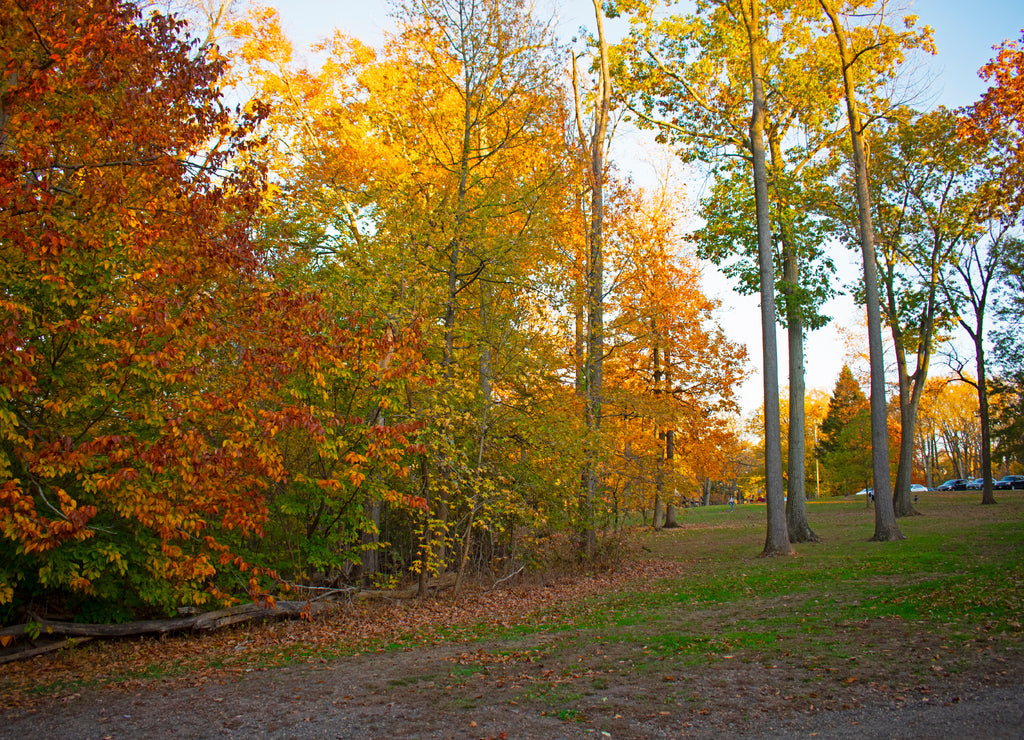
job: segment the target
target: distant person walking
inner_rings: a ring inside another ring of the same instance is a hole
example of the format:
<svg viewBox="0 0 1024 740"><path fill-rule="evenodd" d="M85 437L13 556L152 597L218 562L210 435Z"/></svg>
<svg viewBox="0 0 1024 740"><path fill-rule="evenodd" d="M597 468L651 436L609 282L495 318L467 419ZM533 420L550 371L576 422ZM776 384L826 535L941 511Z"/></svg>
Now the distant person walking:
<svg viewBox="0 0 1024 740"><path fill-rule="evenodd" d="M731 496L729 499L730 512L733 512L735 503L735 498Z"/></svg>

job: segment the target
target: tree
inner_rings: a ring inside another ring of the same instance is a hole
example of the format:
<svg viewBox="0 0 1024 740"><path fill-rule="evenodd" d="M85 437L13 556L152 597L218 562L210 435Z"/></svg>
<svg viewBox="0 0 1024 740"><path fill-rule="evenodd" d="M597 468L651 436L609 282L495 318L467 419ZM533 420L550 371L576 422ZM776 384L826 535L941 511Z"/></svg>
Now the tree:
<svg viewBox="0 0 1024 740"><path fill-rule="evenodd" d="M944 379L929 378L922 393L919 408L915 433L916 443L915 447L919 466L923 474L923 481L927 488L933 488L941 483L936 476L941 475L940 462L938 424L938 417L933 411L938 401L945 383Z"/></svg>
<svg viewBox="0 0 1024 740"><path fill-rule="evenodd" d="M991 463L991 435L984 349L984 321L989 287L1000 273L1006 277L1010 290L1009 307L1014 305L1013 289L1019 281L1021 241L1008 230L1019 221L1024 205L1024 155L1021 150L1024 139L1024 113L1020 110L1024 96L1024 49L1019 42L1006 42L997 48L997 55L979 71L982 78L994 81L977 103L967 110L961 121L961 132L971 141L985 144L1000 167L999 183L990 187L988 194L996 223L991 225L987 239L974 242L965 251L955 270L956 280L947 294L955 309L968 308L973 315L973 323L958 313L959 322L975 344L976 371L975 386L978 392L982 439L982 475L985 480L983 503L995 503L990 487ZM1015 408L1013 383L1000 383L1002 393L1001 406L1007 409ZM1014 422L1007 423L1005 414L999 435L1012 439Z"/></svg>
<svg viewBox="0 0 1024 740"><path fill-rule="evenodd" d="M837 125L836 105L839 87L834 70L822 64L821 39L815 39L806 15L806 8L794 3L769 4L770 24L775 30L773 38L766 37L766 108L765 135L768 143L772 230L776 237L776 273L780 276L778 313L787 328L787 345L790 370L787 445L787 493L786 504L787 528L791 542L818 540L807 521L805 507L805 429L804 332L822 327L828 319L820 313L820 307L834 292L833 266L820 249L825 240L823 219L816 212L834 165L830 149L842 131ZM706 226L696 233L703 253L725 269L726 274L738 279L741 292L755 292L757 276L752 246L756 244L753 189L728 157L716 166L717 176L713 191L702 203Z"/></svg>
<svg viewBox="0 0 1024 740"><path fill-rule="evenodd" d="M357 315L366 318L383 336L424 338L413 301L401 285L423 283L410 259L374 239L372 214L379 188L395 180L395 154L367 135L370 112L356 78L373 62L373 52L357 41L336 34L323 44L326 60L320 74L296 68L291 44L283 34L276 11L259 8L231 23L231 85L243 83L254 97L246 106L266 110L260 144L247 150L246 156L268 168L270 181L260 232L278 258L277 284L292 291L316 291L320 305L328 310L327 326L344 325ZM341 368L323 369L322 387L303 390L336 423L328 424L330 443L325 446L311 435L289 434L283 441L284 463L289 482L275 486L270 503L273 513L260 551L282 574L297 581L332 580L355 573L373 579L383 558L379 557L381 517L407 510L403 497L401 476L378 469L370 470L355 491L348 484L326 489L315 481L341 478L348 467L345 456L376 448L371 437L386 426L417 424L404 405L412 390L402 380L377 386ZM337 424L345 418L360 418L361 424ZM384 355L396 361L401 353Z"/></svg>
<svg viewBox="0 0 1024 740"><path fill-rule="evenodd" d="M992 356L997 373L993 381L992 414L993 421L992 435L996 445L993 455L1006 464L1013 462L1018 466L1024 464L1024 358L1024 342L1022 338L1022 318L1024 314L1024 249L1006 251L1000 278L1002 289L996 304L996 316L1000 323L992 335Z"/></svg>
<svg viewBox="0 0 1024 740"><path fill-rule="evenodd" d="M516 277L504 271L527 254L514 248L537 246L529 239L503 239L498 223L506 219L515 235L522 210L529 211L536 196L537 176L515 181L513 158L533 154L528 148L548 121L554 84L548 30L535 21L521 2L435 0L400 7L399 19L406 23L406 55L426 86L412 92L416 113L412 127L396 126L419 154L419 163L428 167L430 190L423 194L424 219L416 236L424 242L428 270L441 273L446 281L443 294L442 411L447 417L468 405L477 420L471 433L475 450L439 449L435 459L439 467L429 488L433 492L438 515L436 524L425 523L422 537L424 556L445 563L445 540L453 494L461 492L464 506L475 509L479 497L468 488L458 492L456 460L460 455L479 471L491 431L489 416L493 406L494 366L493 338L497 286ZM466 366L458 367L457 338L460 345L472 347ZM421 569L421 595L426 591L426 567ZM468 365L474 367L476 387L472 392ZM449 430L436 438L441 442L451 434ZM469 480L478 479L479 472L464 476ZM391 215L402 218L398 208Z"/></svg>
<svg viewBox="0 0 1024 740"><path fill-rule="evenodd" d="M134 610L164 610L262 592L268 569L242 556L245 540L258 539L267 522L272 488L286 481L281 444L287 434L309 434L322 444L327 421L309 397L342 367L386 380L366 366L393 354L392 378L410 369L403 351L355 315L339 327L309 291L279 288L273 282L290 260L279 262L271 245L256 242L264 183L260 172L241 161L261 110L233 121L219 99L222 64L196 48L179 21L155 13L143 19L133 6L112 0L62 6L40 0L3 7L2 153L0 163L0 245L3 275L0 439L1 601L25 607L34 599L57 597L65 606L91 618L128 618ZM389 456L395 429L377 429L377 449L350 461L341 472L354 488L370 460ZM310 482L330 487L338 480Z"/></svg>
<svg viewBox="0 0 1024 740"><path fill-rule="evenodd" d="M873 488L875 495L875 531L872 539L876 541L891 541L905 539L896 521L892 498L892 488L888 462L888 433L883 350L881 335L881 318L875 249L875 241L869 182L865 124L857 97L857 70L866 66L865 53L884 58L882 68L895 66L902 58L903 47L931 44L928 32L914 33L912 18L905 18L908 30L898 34L885 25L885 3L874 13L877 24L860 22L852 28L844 26L841 20L839 6L832 0L818 0L828 20L836 45L836 58L843 77L845 103L851 140L852 158L858 208L857 228L862 254L864 291L868 330L871 371L871 391L870 395L872 442ZM875 4L875 0L856 0L851 4L853 9L863 5L870 10Z"/></svg>
<svg viewBox="0 0 1024 740"><path fill-rule="evenodd" d="M759 0L751 0L749 7L741 0L737 5L748 35L750 65L752 84L752 110L750 122L750 137L757 218L759 276L760 283L765 412L765 451L767 512L768 522L765 546L761 556L789 555L793 553L786 526L784 495L782 484L781 455L781 437L778 401L777 347L775 331L775 313L774 282L768 188L764 143L765 102L762 75L762 29Z"/></svg>
<svg viewBox="0 0 1024 740"><path fill-rule="evenodd" d="M961 122L961 130L971 138L983 141L997 139L1006 140L1006 166L1002 188L1004 193L1015 200L1014 208L1019 213L1024 204L1024 145L1024 39L1024 35L1020 41L1008 41L997 47L997 55L978 72L983 79L993 82L978 102L972 106Z"/></svg>
<svg viewBox="0 0 1024 740"><path fill-rule="evenodd" d="M727 350L719 367L701 369L688 353L689 333L709 335L694 341L695 353L732 345L703 327L706 302L686 266L657 250L661 226L646 222L646 204L629 181L617 180L605 157L610 120L601 123L602 97L610 93L609 80L582 94L576 75L576 111L568 110L553 74L545 32L528 19L522 2L438 2L400 6L401 30L379 55L338 33L324 44L321 69L304 69L295 64L275 12L259 11L237 29L242 46L236 71L269 107L267 147L261 151L273 175L267 231L310 257L315 265L301 279L321 284L336 306L362 307L397 330L419 327L432 384L413 384L372 417L421 423L416 439L423 454L396 489L428 499L428 510L406 512L393 561L411 560L425 585L426 571L462 570L468 556L483 564L499 533L510 552L521 548L512 533L546 531L557 537L571 527L594 546L599 523L634 494L623 491L659 448L663 486L669 481L668 438L697 439L687 427L718 403L714 383L730 384L738 371ZM653 402L627 378L606 379L608 357L623 358L649 340L656 346L660 390L666 391L671 367L677 392ZM645 413L664 421L659 444L638 424L620 426L602 410L626 398L639 399ZM393 512L368 489L360 525L368 545ZM679 295L649 295L654 305L643 305L641 279L673 286ZM609 287L603 273L611 259L620 279ZM611 304L623 311L608 323L603 312ZM365 402L359 394L338 398L341 404ZM594 172L596 146L602 172ZM575 479L570 501L565 486ZM305 517L317 521L315 505Z"/></svg>
<svg viewBox="0 0 1024 740"><path fill-rule="evenodd" d="M652 3L620 2L622 8L634 13L634 28L627 54L634 68L621 76L637 80L628 84L637 101L632 107L643 123L660 128L660 138L683 144L689 158L712 157L732 149L750 161L755 203L758 264L758 288L761 294L763 365L765 400L765 463L768 509L765 556L792 553L787 530L782 471L778 395L774 265L765 143L766 108L763 63L765 41L759 1L755 0L699 4L697 15L655 23ZM721 41L716 29L732 29L732 40L741 50L727 59L715 58L702 48L698 59L691 65L686 53L692 42L681 29L696 30L695 39ZM735 95L733 87L723 83L723 76L752 92L747 100ZM651 47L656 46L666 54L657 54ZM749 100L748 115L741 112ZM710 66L718 73L707 73Z"/></svg>
<svg viewBox="0 0 1024 740"><path fill-rule="evenodd" d="M209 297L215 275L226 281L253 256L228 223L235 213L243 224L252 205L230 198L189 158L205 136L227 122L214 109L217 66L195 58L174 21L156 15L143 22L132 8L115 2L95 3L69 11L39 2L4 7L2 126L3 149L0 241L3 251L3 442L1 522L6 562L0 600L9 603L19 580L28 589L53 588L113 598L118 580L137 579L126 600L133 604L148 577L158 581L172 573L188 597L203 590L198 584L215 569L208 549L179 546L178 522L187 539L204 527L205 492L165 502L158 489L167 475L173 482L181 453L195 454L200 468L217 469L194 429L172 430L173 405L188 409L187 393L166 369L178 353L201 350L204 342L192 322L217 315ZM262 512L235 496L255 481L251 474L225 491L225 513L243 529L257 529ZM200 244L168 237L192 220L209 225L208 249L232 267L222 271L192 257ZM129 126L120 114L125 100L136 98L144 108ZM156 404L160 382L168 382L169 404ZM163 608L179 593L156 596ZM249 458L257 478L259 461Z"/></svg>
<svg viewBox="0 0 1024 740"><path fill-rule="evenodd" d="M603 9L598 0L593 0L597 34L597 58L598 79L592 126L588 141L583 133L582 112L577 104L577 118L581 142L590 154L586 170L590 196L588 239L589 250L586 265L586 355L583 386L587 429L593 435L600 434L604 386L603 369L605 345L604 301L605 297L604 274L604 182L606 173L605 152L612 98L612 93L608 45L603 26ZM582 480L584 504L582 530L583 549L590 556L596 548L596 531L594 523L594 506L598 493L600 474L596 457L592 454L588 457Z"/></svg>
<svg viewBox="0 0 1024 740"><path fill-rule="evenodd" d="M922 404L921 419L935 439L931 444L933 463L939 478L974 478L980 466L980 434L978 396L974 388L955 376L933 378L929 381Z"/></svg>
<svg viewBox="0 0 1024 740"><path fill-rule="evenodd" d="M981 438L981 476L984 480L982 504L996 504L992 486L991 429L987 365L985 352L986 328L985 320L991 294L994 290L996 277L1001 270L1005 251L1020 252L1023 241L1010 237L1008 223L991 223L988 234L972 239L966 244L963 252L949 270L950 274L943 283L944 292L952 313L971 340L974 351L975 377L965 372L965 365L955 353L950 360L959 378L977 390Z"/></svg>
<svg viewBox="0 0 1024 740"><path fill-rule="evenodd" d="M515 532L509 517L544 520L537 497L560 497L558 476L532 467L551 463L541 447L563 455L566 466L578 465L582 436L570 415L583 413L558 387L562 370L561 339L548 323L560 299L563 259L556 249L571 218L571 166L563 136L568 116L555 72L548 35L519 2L438 2L400 7L401 31L379 55L338 34L326 44L327 60L320 70L301 69L292 64L274 17L262 17L242 34L251 53L250 72L262 99L275 103L273 169L280 177L281 228L320 256L324 280L344 287L353 304L376 308L400 327L421 317L433 384L418 386L389 413L392 418L408 414L426 424L419 438L429 451L404 484L406 491L429 493L432 509L413 525L421 569L461 568L460 551L468 551L479 532ZM539 414L538 399L548 399L549 413ZM519 495L533 497L529 507Z"/></svg>
<svg viewBox="0 0 1024 740"><path fill-rule="evenodd" d="M818 450L820 429L828 410L828 404L830 397L826 391L819 389L815 389L808 395L807 402L806 425L805 438L814 441L807 446L805 451L806 459L805 469L806 477L805 489L814 491L814 498L821 498L821 484L822 472L818 457Z"/></svg>
<svg viewBox="0 0 1024 740"><path fill-rule="evenodd" d="M718 303L702 294L699 270L681 250L683 239L677 228L681 220L676 194L664 186L656 191L620 195L613 206L614 218L610 221L608 265L617 277L615 291L610 295L608 335L609 355L606 359L606 418L617 450L622 450L619 464L612 464L613 475L622 480L619 490L629 490L629 499L640 501L644 511L653 499L654 527L660 526L662 510L678 502L673 497L700 473L702 477L714 473L714 464L721 456L720 429L737 409L734 394L742 375L745 350L727 340L712 318Z"/></svg>
<svg viewBox="0 0 1024 740"><path fill-rule="evenodd" d="M935 344L950 315L943 299L943 286L948 279L947 270L963 245L974 241L987 207L985 194L990 186L991 175L984 166L984 153L977 145L958 139L956 117L953 113L941 108L925 115L899 110L889 124L877 124L872 149L872 190L878 236L876 247L880 262L880 279L884 293L883 315L892 333L899 384L901 442L893 504L898 517L915 513L910 492L916 419ZM914 358L913 371L908 365L908 354Z"/></svg>
<svg viewBox="0 0 1024 740"><path fill-rule="evenodd" d="M776 254L776 271L783 275L779 285L779 315L785 319L790 375L785 452L787 463L787 529L792 542L816 541L817 537L808 524L805 511L806 443L804 364L804 331L823 327L827 319L818 309L833 292L835 281L831 261L822 255L819 246L826 238L821 220L814 210L823 198L821 177L826 168L813 162L813 155L806 153L803 160L790 165L779 144L779 128L772 125L767 134L772 155L771 180L773 230L781 243L781 254ZM725 273L737 279L740 292L754 291L751 244L755 244L752 191L747 182L737 173L727 176L721 170L712 192L702 203L706 225L695 234L702 253L724 268Z"/></svg>
<svg viewBox="0 0 1024 740"><path fill-rule="evenodd" d="M828 404L828 411L821 425L818 447L819 457L824 465L826 477L833 482L833 494L847 494L856 486L870 487L867 483L871 469L867 461L870 444L870 436L865 434L868 426L868 402L848 365L844 365L841 371Z"/></svg>

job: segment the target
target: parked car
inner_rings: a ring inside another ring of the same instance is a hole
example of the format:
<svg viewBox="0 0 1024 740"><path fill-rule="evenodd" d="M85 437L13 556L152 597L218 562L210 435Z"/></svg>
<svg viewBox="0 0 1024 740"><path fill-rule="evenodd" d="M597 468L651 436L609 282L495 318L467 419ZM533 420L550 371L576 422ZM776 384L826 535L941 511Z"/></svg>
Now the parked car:
<svg viewBox="0 0 1024 740"><path fill-rule="evenodd" d="M936 491L958 491L967 490L968 479L950 479L936 487Z"/></svg>
<svg viewBox="0 0 1024 740"><path fill-rule="evenodd" d="M925 485L915 483L910 485L910 492L915 494L920 493L927 492L930 490Z"/></svg>
<svg viewBox="0 0 1024 740"><path fill-rule="evenodd" d="M967 490L982 490L984 487L984 478L977 478L969 481L967 485ZM993 489L995 486L994 481L993 483Z"/></svg>
<svg viewBox="0 0 1024 740"><path fill-rule="evenodd" d="M1009 490L1013 489L1020 490L1024 490L1024 475L1011 475L1013 474L1004 476L1004 477L994 482L994 488L997 490Z"/></svg>

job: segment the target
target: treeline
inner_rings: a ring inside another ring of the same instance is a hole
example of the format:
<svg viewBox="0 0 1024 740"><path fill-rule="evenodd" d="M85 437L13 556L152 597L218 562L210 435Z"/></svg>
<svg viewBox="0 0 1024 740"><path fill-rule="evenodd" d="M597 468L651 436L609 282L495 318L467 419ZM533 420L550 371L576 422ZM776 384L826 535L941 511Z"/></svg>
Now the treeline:
<svg viewBox="0 0 1024 740"><path fill-rule="evenodd" d="M379 53L339 34L328 42L318 69L298 67L275 12L261 9L227 27L207 29L118 0L29 0L0 9L0 253L0 622L35 616L96 622L174 613L178 607L266 597L290 586L387 585L475 568L496 578L578 557L582 539L620 526L629 511L654 511L683 499L720 473L745 352L722 336L678 229L680 200L670 188L647 193L609 168L603 174L604 226L602 425L588 425L584 409L591 182L587 177L590 83L582 71L570 79L554 38L517 3L479 3L467 14L442 1L399 15L399 34ZM595 500L587 500L581 477L589 464L603 482Z"/></svg>
<svg viewBox="0 0 1024 740"><path fill-rule="evenodd" d="M838 289L832 257L840 245L859 247L866 267L856 293L868 308L871 354L868 455L875 490L895 493L876 513L876 540L902 537L894 517L912 513L913 442L935 349L958 326L972 338L975 355L958 369L978 389L982 476L992 467L986 440L996 434L1006 455L1019 455L1021 257L1022 89L1019 45L1007 44L984 71L993 86L975 106L959 111L912 111L889 94L907 58L933 50L930 31L871 2L720 0L675 17L642 0L603 3L604 12L629 14L630 32L613 47L598 29L583 51L568 49L518 0L396 2L393 32L380 50L337 32L318 47L315 67L299 62L274 10L189 15L191 22L121 0L27 0L0 8L0 275L0 620L10 622L28 615L105 622L275 594L290 587L389 586L405 579L424 593L431 579L446 573L457 591L468 568L495 578L589 555L633 512L658 525L668 507L724 495L757 466L769 505L765 555L791 553L790 542L815 539L803 507L812 456L802 374L804 334L829 322L822 306ZM714 260L746 291L761 294L766 408L757 462L735 427L735 388L745 372L745 351L723 335L700 285L699 258ZM669 181L643 190L607 162L607 139L625 119L653 130L685 160L712 175L689 252L681 194ZM990 430L986 343L994 310L1001 317L996 428ZM782 437L773 331L783 324L790 367L787 436ZM892 423L881 347L883 325L895 349L898 422Z"/></svg>
<svg viewBox="0 0 1024 740"><path fill-rule="evenodd" d="M823 495L848 495L857 490L871 487L869 404L859 381L848 366L844 366L830 397L819 390L808 399L808 437L817 440L808 452L806 489ZM982 458L982 439L977 388L969 382L952 375L937 375L928 379L922 396L915 432L912 481L932 489L949 478L981 478ZM997 479L1002 475L1020 470L1022 461L1012 447L1013 439L1000 433L993 440L993 477ZM892 397L889 410L890 468L894 475L899 459L901 435L898 398ZM1005 428L1001 393L995 395L994 428L997 432Z"/></svg>
<svg viewBox="0 0 1024 740"><path fill-rule="evenodd" d="M1024 82L1021 45L1008 41L979 73L992 84L979 101L960 110L916 110L908 106L906 70L935 50L931 29L886 3L863 0L725 0L696 3L690 12L673 12L656 0L615 0L609 9L628 15L631 29L619 47L617 78L632 118L672 144L685 160L702 163L714 176L714 190L700 203L705 225L695 234L700 254L720 264L746 292L759 293L764 341L763 478L769 513L765 555L790 554L790 543L815 539L803 509L809 462L803 373L805 332L828 323L823 307L838 288L833 260L837 243L857 249L862 267L861 279L850 288L866 310L869 371L865 459L876 498L875 541L902 540L896 517L914 513L910 494L916 425L931 366L952 332L962 331L973 350L967 359L950 361L958 377L976 387L981 430L980 475L990 480L993 436L1004 441L1001 454L1019 456L1021 256L1022 155ZM789 368L788 424L780 421L775 332L777 317L785 326ZM996 354L1000 375L997 420L990 413L991 366L986 357L993 316L1001 313L1003 332ZM983 502L994 503L991 486L985 486ZM890 408L899 416L893 427Z"/></svg>

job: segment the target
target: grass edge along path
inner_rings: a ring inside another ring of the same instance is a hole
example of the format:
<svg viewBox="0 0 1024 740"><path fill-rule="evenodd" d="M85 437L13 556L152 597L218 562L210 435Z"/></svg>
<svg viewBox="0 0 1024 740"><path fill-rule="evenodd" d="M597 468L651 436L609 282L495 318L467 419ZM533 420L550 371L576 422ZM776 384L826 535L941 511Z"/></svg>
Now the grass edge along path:
<svg viewBox="0 0 1024 740"><path fill-rule="evenodd" d="M626 563L615 572L566 579L553 584L488 593L477 591L454 603L443 599L417 604L387 604L345 611L316 622L255 625L209 636L134 640L82 646L27 664L15 664L0 672L0 706L24 706L49 697L69 696L87 687L143 688L155 681L221 679L292 663L327 661L354 654L414 649L428 644L513 641L542 633L563 652L584 652L585 643L616 644L629 655L630 671L668 661L677 667L738 659L798 665L816 675L849 680L851 661L878 677L901 667L920 674L939 665L936 655L920 655L920 635L929 634L928 645L962 657L942 659L941 672L956 671L966 652L1021 650L1024 607L1024 494L1004 494L998 506L980 507L973 494L928 494L918 505L925 516L900 520L908 539L897 543L868 543L873 512L858 501L808 502L808 517L824 542L800 545L796 557L758 559L764 524L764 506L710 507L686 511L682 529L635 533L636 543L649 553L651 559Z"/></svg>

